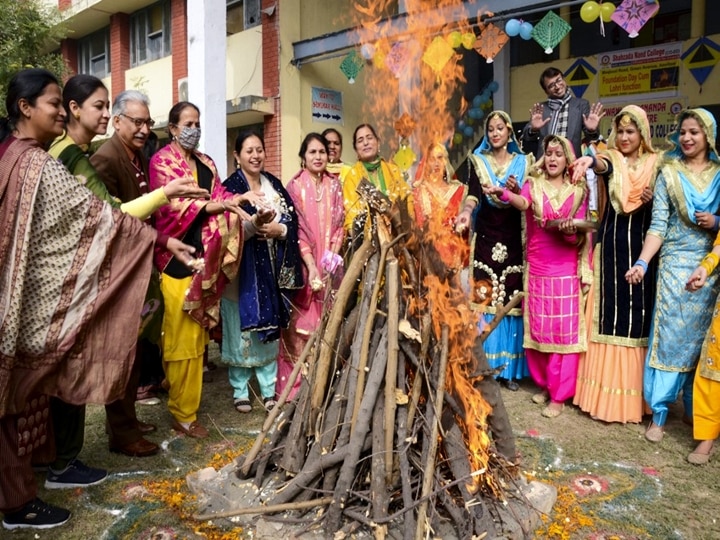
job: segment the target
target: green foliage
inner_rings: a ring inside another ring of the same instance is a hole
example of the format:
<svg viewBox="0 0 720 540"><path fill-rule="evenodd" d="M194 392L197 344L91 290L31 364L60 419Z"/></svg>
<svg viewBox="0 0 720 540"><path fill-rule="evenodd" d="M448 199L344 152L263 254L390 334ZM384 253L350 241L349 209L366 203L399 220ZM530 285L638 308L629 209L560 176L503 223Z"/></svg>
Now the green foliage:
<svg viewBox="0 0 720 540"><path fill-rule="evenodd" d="M58 10L39 0L0 0L0 60L0 117L5 115L5 101L7 85L14 74L19 70L32 67L40 67L50 70L60 78L67 74L68 69L62 57L57 50L61 41L68 32L61 22L61 17Z"/></svg>

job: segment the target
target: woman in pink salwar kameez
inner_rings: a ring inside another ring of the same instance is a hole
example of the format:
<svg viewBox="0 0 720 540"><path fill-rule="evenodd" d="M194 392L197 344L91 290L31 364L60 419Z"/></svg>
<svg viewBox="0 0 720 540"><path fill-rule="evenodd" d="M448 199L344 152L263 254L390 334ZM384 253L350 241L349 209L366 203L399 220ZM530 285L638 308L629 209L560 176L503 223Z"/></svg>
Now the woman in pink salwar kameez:
<svg viewBox="0 0 720 540"><path fill-rule="evenodd" d="M551 401L542 412L543 416L556 418L562 411L565 401L574 395L580 353L586 351L586 333L583 312L583 289L591 283L588 246L584 233L578 230L577 220L585 220L587 211L587 192L584 178L575 183L571 182L569 166L575 159L570 143L561 136L548 136L544 142L544 155L536 165L535 171L527 180L519 195L494 185L483 189L487 192L497 195L500 199L527 213L527 227L524 320L524 344L529 370L533 379L542 392L533 396L533 401L539 404Z"/></svg>
<svg viewBox="0 0 720 540"><path fill-rule="evenodd" d="M304 287L296 292L291 301L292 309L289 327L281 331L276 390L278 396L286 385L293 368L310 336L318 326L325 302L329 297L330 292L336 289L342 277L343 271L342 258L339 253L344 242L344 205L342 188L337 177L327 172L328 148L326 139L318 133L310 133L305 138L298 153L303 167L287 184L287 190L294 202L299 224L298 237L303 264ZM297 377L288 399L293 399L300 385L301 378Z"/></svg>

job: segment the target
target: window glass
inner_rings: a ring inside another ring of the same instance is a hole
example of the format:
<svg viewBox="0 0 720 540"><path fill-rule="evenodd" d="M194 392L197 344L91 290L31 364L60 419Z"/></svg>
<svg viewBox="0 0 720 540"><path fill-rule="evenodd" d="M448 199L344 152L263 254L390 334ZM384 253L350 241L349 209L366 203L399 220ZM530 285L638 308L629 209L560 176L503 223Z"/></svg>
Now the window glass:
<svg viewBox="0 0 720 540"><path fill-rule="evenodd" d="M170 4L169 0L162 1L132 14L130 23L131 29L130 33L131 39L131 65L135 66L167 56L171 53L170 18Z"/></svg>
<svg viewBox="0 0 720 540"><path fill-rule="evenodd" d="M105 77L109 74L110 70L108 38L109 34L108 27L78 40L78 61L80 73L93 75L99 78Z"/></svg>

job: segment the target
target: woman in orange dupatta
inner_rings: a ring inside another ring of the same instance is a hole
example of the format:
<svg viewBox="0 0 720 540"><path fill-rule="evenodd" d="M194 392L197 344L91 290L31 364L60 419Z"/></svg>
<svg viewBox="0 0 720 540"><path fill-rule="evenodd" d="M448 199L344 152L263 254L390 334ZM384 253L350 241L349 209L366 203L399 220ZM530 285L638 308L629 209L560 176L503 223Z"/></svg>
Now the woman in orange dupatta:
<svg viewBox="0 0 720 540"><path fill-rule="evenodd" d="M442 223L451 229L466 193L466 187L454 177L454 172L449 162L448 152L442 144L435 143L430 145L418 168L414 184L413 195L415 203L415 215L417 224L421 227L434 216L440 216Z"/></svg>
<svg viewBox="0 0 720 540"><path fill-rule="evenodd" d="M629 284L624 277L628 265L639 258L645 236L651 221L652 191L660 160L651 143L649 123L646 114L639 106L631 105L622 109L614 118L607 152L595 159L587 155L576 162L578 175L590 166L606 178L607 203L604 210L594 253L594 277L586 308L586 318L589 334L587 354L580 361L574 403L594 418L608 422L640 423L643 415L643 372L655 292L655 264L651 263L642 281L636 284Z"/></svg>

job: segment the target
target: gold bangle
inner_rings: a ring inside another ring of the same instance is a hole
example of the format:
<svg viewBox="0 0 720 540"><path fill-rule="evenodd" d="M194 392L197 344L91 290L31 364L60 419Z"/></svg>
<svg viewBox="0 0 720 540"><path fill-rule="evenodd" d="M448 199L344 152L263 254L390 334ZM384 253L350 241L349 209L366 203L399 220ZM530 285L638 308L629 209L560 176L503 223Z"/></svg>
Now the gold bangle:
<svg viewBox="0 0 720 540"><path fill-rule="evenodd" d="M720 261L720 257L711 252L706 255L702 261L700 265L701 266L706 269L708 276L714 271Z"/></svg>

